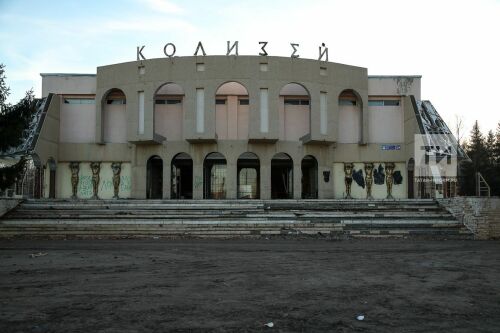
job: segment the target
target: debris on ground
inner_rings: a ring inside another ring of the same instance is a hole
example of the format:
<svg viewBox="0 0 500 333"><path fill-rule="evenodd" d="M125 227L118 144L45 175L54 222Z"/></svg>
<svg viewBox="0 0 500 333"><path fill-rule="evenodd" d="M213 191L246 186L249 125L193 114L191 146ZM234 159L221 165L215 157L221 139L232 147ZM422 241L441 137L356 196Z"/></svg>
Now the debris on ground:
<svg viewBox="0 0 500 333"><path fill-rule="evenodd" d="M268 322L270 323L265 323L267 324L263 325L269 328L273 328L274 327L274 323L272 322Z"/></svg>
<svg viewBox="0 0 500 333"><path fill-rule="evenodd" d="M359 315L355 318L359 321L363 321L365 317L364 315Z"/></svg>

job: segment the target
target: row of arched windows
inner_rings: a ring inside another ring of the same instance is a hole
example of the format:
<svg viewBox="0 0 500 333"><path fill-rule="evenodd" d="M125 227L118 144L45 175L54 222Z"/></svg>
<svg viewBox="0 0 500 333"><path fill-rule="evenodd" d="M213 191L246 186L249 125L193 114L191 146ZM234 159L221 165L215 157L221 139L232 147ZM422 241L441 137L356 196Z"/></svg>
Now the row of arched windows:
<svg viewBox="0 0 500 333"><path fill-rule="evenodd" d="M247 88L240 83L232 81L223 84L217 89L214 100L215 108L215 129L218 140L248 140L249 124L249 97ZM283 141L298 141L304 136L310 133L311 103L310 93L304 86L298 83L289 83L282 88L279 94L280 101L278 110L279 126L279 139ZM183 139L183 107L185 94L183 89L180 85L173 83L166 83L159 87L154 95L154 131L169 141L179 141ZM127 142L126 132L122 129L126 128L127 122L125 109L126 97L122 90L112 89L105 95L103 104L104 142ZM358 143L361 136L361 100L357 92L350 90L344 90L339 96L339 124L338 143Z"/></svg>
<svg viewBox="0 0 500 333"><path fill-rule="evenodd" d="M196 186L203 186L203 199L227 199L228 184L227 179L227 162L223 154L214 151L206 156L203 163L203 183ZM245 152L238 157L237 164L236 182L238 199L255 199L260 198L260 159L255 153ZM179 153L171 160L170 195L172 199L193 199L193 159L186 153ZM293 160L287 153L277 153L271 160L271 199L293 199ZM149 199L161 199L163 195L163 160L155 154L148 159L147 166L146 192ZM302 181L302 198L307 199L318 198L318 164L315 157L308 155L303 158L301 163Z"/></svg>

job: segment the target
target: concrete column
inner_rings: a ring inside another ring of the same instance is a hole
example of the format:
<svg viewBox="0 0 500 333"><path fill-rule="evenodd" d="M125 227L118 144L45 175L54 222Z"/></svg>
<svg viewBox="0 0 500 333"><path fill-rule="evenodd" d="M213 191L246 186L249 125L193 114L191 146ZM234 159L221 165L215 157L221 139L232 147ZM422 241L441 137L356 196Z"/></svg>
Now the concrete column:
<svg viewBox="0 0 500 333"><path fill-rule="evenodd" d="M236 199L237 197L237 165L235 162L231 161L227 161L226 180L226 188L227 190L226 195L227 199Z"/></svg>
<svg viewBox="0 0 500 333"><path fill-rule="evenodd" d="M301 181L302 177L301 164L301 160L297 161L294 161L293 172L293 198L295 199L299 199L301 198L302 190L302 186Z"/></svg>
<svg viewBox="0 0 500 333"><path fill-rule="evenodd" d="M201 164L194 164L193 167L193 199L203 199L203 163L199 163Z"/></svg>
<svg viewBox="0 0 500 333"><path fill-rule="evenodd" d="M271 198L271 168L269 163L265 164L264 164L261 159L260 172L260 198L263 199L267 200Z"/></svg>
<svg viewBox="0 0 500 333"><path fill-rule="evenodd" d="M163 161L163 198L166 199L170 199L171 193L171 167L170 162L169 164L165 158Z"/></svg>

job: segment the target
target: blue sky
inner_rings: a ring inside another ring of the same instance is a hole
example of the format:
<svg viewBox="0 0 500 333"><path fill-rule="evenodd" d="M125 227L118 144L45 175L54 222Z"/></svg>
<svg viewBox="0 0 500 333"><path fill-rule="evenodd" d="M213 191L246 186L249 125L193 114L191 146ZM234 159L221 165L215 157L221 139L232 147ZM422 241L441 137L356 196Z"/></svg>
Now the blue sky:
<svg viewBox="0 0 500 333"><path fill-rule="evenodd" d="M500 89L500 42L500 0L455 1L447 0L403 1L399 0L309 1L221 1L130 0L116 1L54 1L0 0L0 62L6 65L7 82L11 88L10 103L21 98L26 90L33 88L38 96L41 91L41 72L95 73L97 66L136 60L136 46L145 45L144 54L147 58L163 57L163 45L169 42L176 44L178 56L192 55L198 42L202 40L208 55L224 54L227 40L239 40L240 54L258 55L259 49L258 41L269 41L267 49L270 55L290 56L290 42L299 43L300 57L316 59L319 44L325 42L329 48L330 61L366 67L370 74L422 74L422 98L430 100L452 128L456 114L463 116L469 131L473 121L478 119L483 130L494 129L500 120L500 107L495 99Z"/></svg>

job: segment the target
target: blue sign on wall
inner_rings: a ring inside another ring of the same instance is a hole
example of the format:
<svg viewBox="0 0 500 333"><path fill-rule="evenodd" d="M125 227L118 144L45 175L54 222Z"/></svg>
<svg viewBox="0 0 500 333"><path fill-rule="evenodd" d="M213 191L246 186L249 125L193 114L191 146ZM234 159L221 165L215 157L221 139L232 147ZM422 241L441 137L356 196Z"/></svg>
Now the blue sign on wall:
<svg viewBox="0 0 500 333"><path fill-rule="evenodd" d="M381 149L384 150L401 150L401 145L391 145L383 144L385 145L381 145Z"/></svg>

